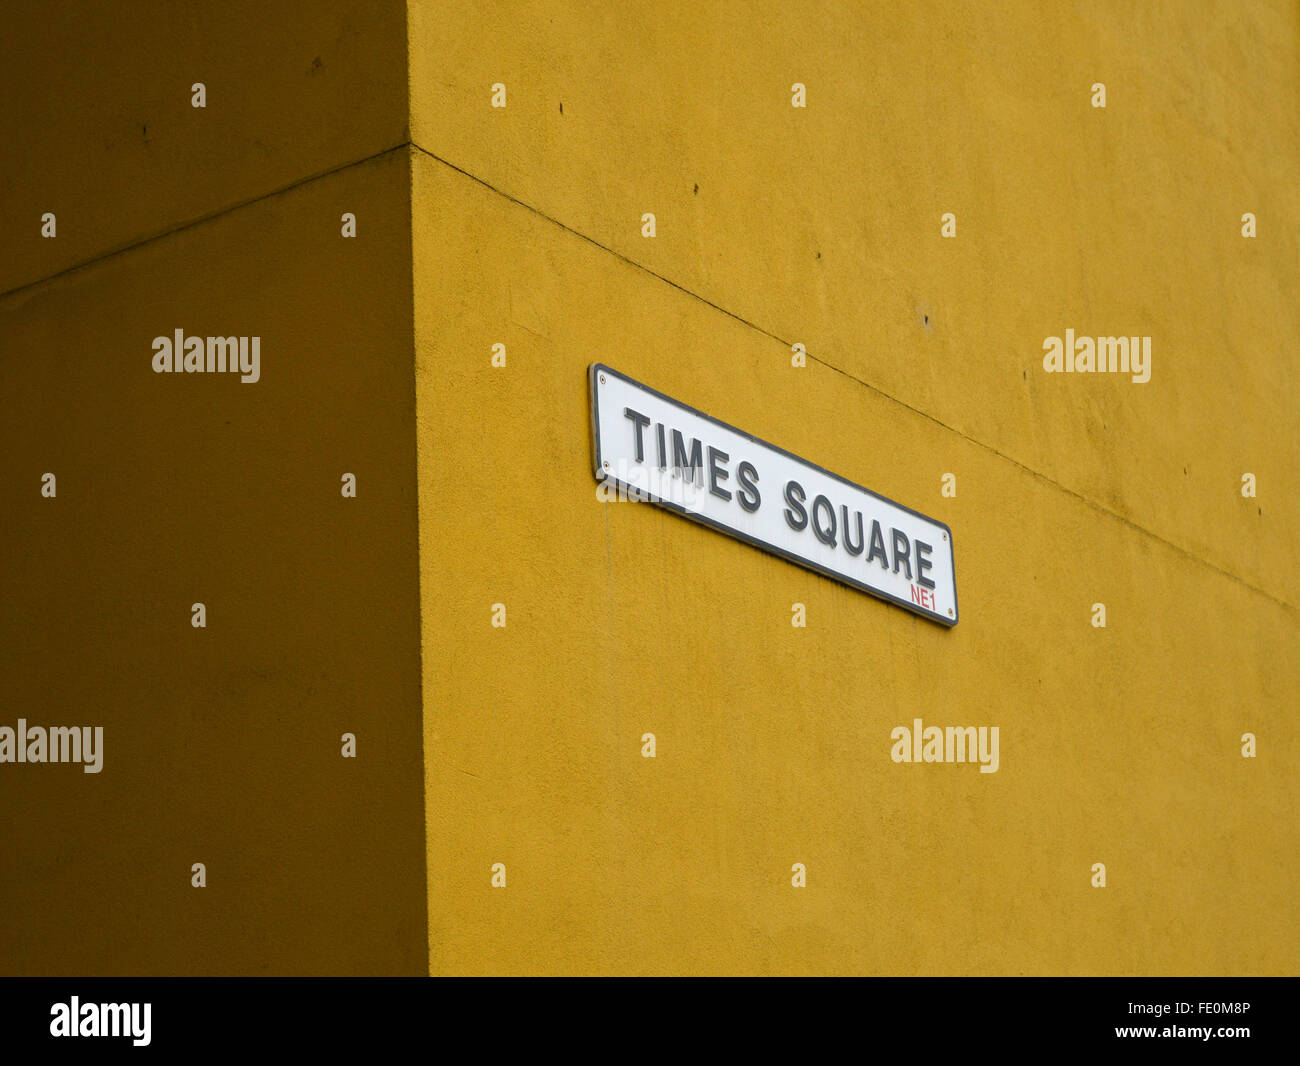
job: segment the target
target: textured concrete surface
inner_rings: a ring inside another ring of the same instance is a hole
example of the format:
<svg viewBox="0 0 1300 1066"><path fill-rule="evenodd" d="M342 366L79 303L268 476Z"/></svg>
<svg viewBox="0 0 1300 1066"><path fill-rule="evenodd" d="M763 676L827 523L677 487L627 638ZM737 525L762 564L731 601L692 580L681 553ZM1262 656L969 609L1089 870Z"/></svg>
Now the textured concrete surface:
<svg viewBox="0 0 1300 1066"><path fill-rule="evenodd" d="M577 4L413 4L410 25L430 917L433 972L660 973L1293 973L1299 942L1286 908L1295 891L1296 625L1296 9L1286 4L983 8L966 5L645 5L595 16ZM953 526L963 621L951 633L651 507L598 502L589 469L585 367L596 360ZM1002 769L891 763L889 731L918 715L928 723L1001 725ZM1042 340L1065 332L1153 336L1152 379L1044 374ZM1268 488L1252 501L1238 492L1246 470ZM1262 738L1257 760L1239 756L1245 731ZM1256 240L1240 237L1243 211L1262 220ZM1108 888L1089 887L1092 863L1107 863ZM507 888L489 888L493 862L507 864ZM1090 107L1092 83L1107 83L1107 109ZM793 602L807 604L808 629L791 628ZM640 757L642 733L657 734L657 759ZM808 888L791 888L792 863L807 864ZM957 214L958 238L940 237L944 211ZM791 108L792 83L807 85L807 110ZM1108 628L1090 626L1092 603L1107 604ZM792 343L807 345L809 366L791 368ZM508 367L489 365L495 342L507 344ZM506 628L489 626L495 602L507 604ZM657 237L642 237L642 213L656 213ZM493 84L506 85L506 108L490 107Z"/></svg>
<svg viewBox="0 0 1300 1066"><path fill-rule="evenodd" d="M0 764L0 969L7 973L455 973L1294 974L1299 676L1296 399L1300 17L1289 3L1039 6L661 4L604 10L553 2L192 6L158 0L142 5L19 6L2 45L0 132L9 148L0 176L0 491L3 724L103 725L105 768ZM599 500L591 471L586 366L598 361L945 523L954 531L962 623L950 631L658 509ZM174 331L261 337L261 381L151 372L151 340ZM1000 768L891 762L890 730L920 716L927 724L1000 726ZM1043 338L1151 335L1152 380L1043 373ZM358 759L339 758L343 732L357 734ZM207 863L208 888L190 887L191 863ZM58 237L40 237L42 212L58 214ZM342 473L358 475L357 499L339 496ZM357 214L357 238L340 237L342 212Z"/></svg>
<svg viewBox="0 0 1300 1066"><path fill-rule="evenodd" d="M25 974L424 973L425 957L408 157L401 147L0 297L0 449L3 453L0 678L6 696L0 725L102 725L105 763L97 776L70 765L1 765L0 971ZM260 336L260 381L246 384L227 374L155 374L152 341L179 328L192 335ZM148 195L108 183L103 196L146 206ZM342 212L358 214L358 237L340 237ZM342 733L357 734L358 759L341 759ZM191 888L191 865L206 863L207 888ZM340 496L345 471L358 477L357 499ZM190 625L194 602L206 604L207 628ZM40 495L45 471L57 475L57 497ZM69 217L52 243L78 239Z"/></svg>

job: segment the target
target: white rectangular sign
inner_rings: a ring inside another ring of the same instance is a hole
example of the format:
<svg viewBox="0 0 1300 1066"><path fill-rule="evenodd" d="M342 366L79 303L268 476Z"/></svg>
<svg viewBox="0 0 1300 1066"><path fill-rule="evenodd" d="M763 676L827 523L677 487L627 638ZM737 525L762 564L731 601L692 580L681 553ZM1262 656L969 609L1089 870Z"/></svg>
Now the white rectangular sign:
<svg viewBox="0 0 1300 1066"><path fill-rule="evenodd" d="M589 369L595 476L629 498L654 502L829 577L892 602L939 623L953 627L958 619L952 534L946 526L647 387L600 363Z"/></svg>

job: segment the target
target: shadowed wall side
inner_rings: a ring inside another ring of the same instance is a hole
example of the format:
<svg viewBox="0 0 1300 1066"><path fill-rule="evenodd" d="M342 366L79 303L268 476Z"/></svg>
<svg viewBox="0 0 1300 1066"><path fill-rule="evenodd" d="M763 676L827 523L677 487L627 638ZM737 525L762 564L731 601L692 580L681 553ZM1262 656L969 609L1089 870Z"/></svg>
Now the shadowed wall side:
<svg viewBox="0 0 1300 1066"><path fill-rule="evenodd" d="M0 807L7 811L0 871L0 969L12 974L418 974L426 971L412 372L408 158L404 148L0 300L0 381L6 562L0 569L0 677L6 697L0 724L103 726L104 766L96 775L71 765L0 765ZM194 336L260 336L260 379L252 384L228 373L154 373L152 341L177 329ZM339 217L347 210L359 218L356 238L341 238ZM343 733L356 735L357 758L341 758ZM57 497L40 495L45 471L57 476ZM190 886L195 862L206 864L207 887ZM205 604L206 627L191 626L193 603ZM344 473L357 477L356 498L341 495Z"/></svg>

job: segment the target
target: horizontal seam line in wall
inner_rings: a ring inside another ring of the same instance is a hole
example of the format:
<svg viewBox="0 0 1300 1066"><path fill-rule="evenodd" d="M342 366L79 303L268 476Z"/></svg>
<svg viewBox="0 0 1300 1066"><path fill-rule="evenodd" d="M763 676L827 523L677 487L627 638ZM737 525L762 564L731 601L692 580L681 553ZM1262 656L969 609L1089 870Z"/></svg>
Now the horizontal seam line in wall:
<svg viewBox="0 0 1300 1066"><path fill-rule="evenodd" d="M214 220L230 213L278 196L310 183L370 162L410 146L411 141L405 141L366 157L341 164L299 179L270 191L216 209L181 223L169 229L157 232L114 248L40 278L19 285L0 294L0 300L84 269L111 258L135 250L172 235Z"/></svg>
<svg viewBox="0 0 1300 1066"><path fill-rule="evenodd" d="M823 359L807 352L808 357L907 410L924 418L1051 486L1073 497L1093 509L1108 516L1268 599L1289 611L1295 611L1295 606L1283 599L1177 544L1007 455L992 446L969 435ZM498 195L626 263L765 336L789 348L790 342L621 253L426 149L412 140L411 147L440 164L472 180Z"/></svg>

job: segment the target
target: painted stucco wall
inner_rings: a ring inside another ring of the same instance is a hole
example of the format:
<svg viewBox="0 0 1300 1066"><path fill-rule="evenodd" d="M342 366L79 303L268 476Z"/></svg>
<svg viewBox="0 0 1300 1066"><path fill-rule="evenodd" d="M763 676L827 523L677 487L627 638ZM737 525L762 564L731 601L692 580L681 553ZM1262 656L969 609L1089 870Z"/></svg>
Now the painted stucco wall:
<svg viewBox="0 0 1300 1066"><path fill-rule="evenodd" d="M1294 5L711 5L427 4L412 0L410 32L430 948L433 973L1287 973L1297 964L1296 610L1297 16ZM647 505L600 502L591 472L586 367L598 361L952 526L963 620L951 632ZM1152 336L1152 379L1044 373L1043 340L1065 333ZM891 762L891 730L918 717L928 725L999 725L1001 768ZM1244 212L1258 215L1258 237L1241 237ZM1243 472L1257 476L1258 498L1240 495ZM941 237L942 213L956 214L957 237ZM1245 732L1257 734L1258 757L1241 757ZM791 887L793 863L806 864L807 888ZM1091 887L1093 863L1106 864L1107 888ZM791 107L793 83L806 85L807 108ZM806 604L807 628L792 627L792 604ZM641 756L643 733L656 734L656 758ZM795 342L807 346L808 366L790 365ZM507 366L491 366L492 344L506 345Z"/></svg>
<svg viewBox="0 0 1300 1066"><path fill-rule="evenodd" d="M400 5L326 3L305 20L300 6L151 4L7 8L0 115L4 144L0 318L0 510L1 726L102 726L103 768L94 775L74 765L0 764L0 972L22 974L424 973L426 969L421 776L408 159L404 135L404 22ZM260 336L260 380L243 384L236 374L154 374L152 340L180 328L188 335ZM191 84L206 82L207 108L191 108ZM57 236L41 238L41 212L56 213ZM357 759L341 758L343 732L357 735ZM357 215L357 237L341 237L343 212ZM356 499L341 496L342 474L357 475ZM206 864L206 888L192 887L192 864ZM206 605L206 628L191 626L193 603ZM41 496L44 473L56 474L56 497Z"/></svg>
<svg viewBox="0 0 1300 1066"><path fill-rule="evenodd" d="M0 971L8 973L1294 973L1297 961L1297 456L1296 395L1300 26L1292 4L864 5L345 2L201 5L153 0L146 4L18 5L0 42L0 340L3 725L103 725L105 768L0 764ZM597 361L952 526L962 618L951 631L650 506L600 500L591 471L586 368ZM152 372L152 338L174 331L261 337L261 380ZM1152 380L1043 373L1043 339L1065 333L1152 336ZM891 761L891 729L924 723L1000 727L1000 769Z"/></svg>

